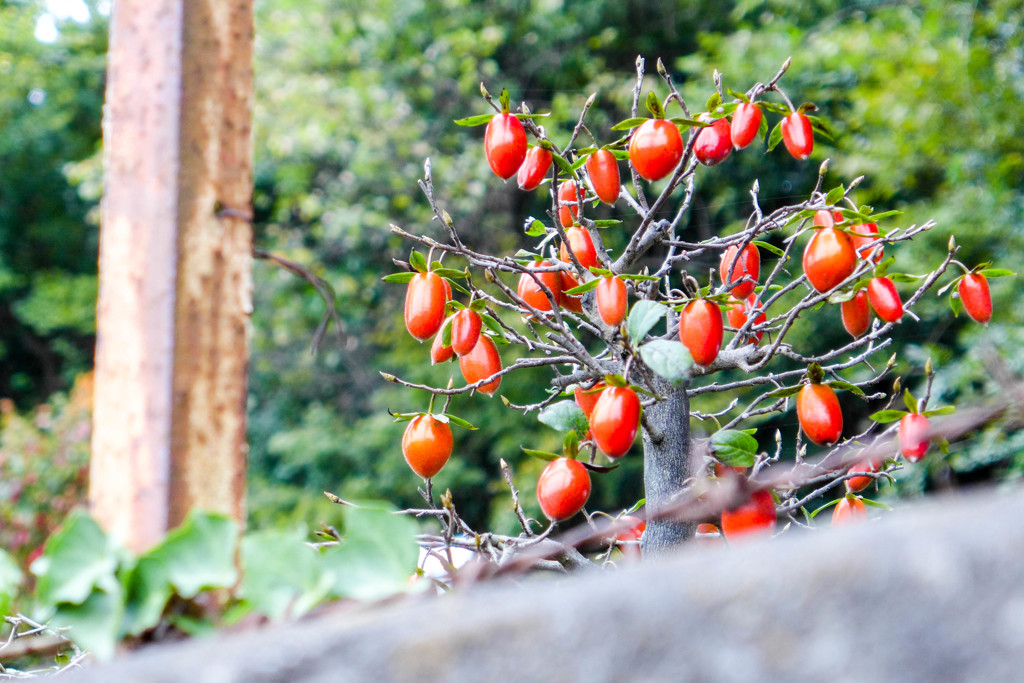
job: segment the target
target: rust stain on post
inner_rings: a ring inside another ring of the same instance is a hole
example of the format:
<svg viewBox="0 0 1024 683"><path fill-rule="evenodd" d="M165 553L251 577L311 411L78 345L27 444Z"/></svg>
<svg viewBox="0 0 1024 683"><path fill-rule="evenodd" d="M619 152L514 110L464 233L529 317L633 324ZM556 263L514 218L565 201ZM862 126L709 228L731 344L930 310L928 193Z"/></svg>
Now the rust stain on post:
<svg viewBox="0 0 1024 683"><path fill-rule="evenodd" d="M250 225L236 217L217 218L215 209L222 204L247 214L251 202L252 0L118 0L112 14L104 133L106 174L100 250L100 288L97 312L96 390L89 500L97 520L129 547L141 551L156 542L193 507L223 511L243 520L246 460L245 407L248 320L251 307L250 265L252 242Z"/></svg>

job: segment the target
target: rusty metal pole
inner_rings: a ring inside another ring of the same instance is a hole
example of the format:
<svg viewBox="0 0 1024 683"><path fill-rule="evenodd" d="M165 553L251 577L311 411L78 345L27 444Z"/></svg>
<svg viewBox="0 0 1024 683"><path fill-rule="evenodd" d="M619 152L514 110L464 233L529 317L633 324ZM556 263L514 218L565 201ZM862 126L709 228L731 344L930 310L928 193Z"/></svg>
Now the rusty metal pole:
<svg viewBox="0 0 1024 683"><path fill-rule="evenodd" d="M252 188L251 136L253 0L119 0L113 7L104 129L106 173L100 248L100 289L97 313L96 389L89 500L97 520L130 548L141 551L156 542L193 507L221 511L243 521L246 463L245 416L252 239L248 218Z"/></svg>

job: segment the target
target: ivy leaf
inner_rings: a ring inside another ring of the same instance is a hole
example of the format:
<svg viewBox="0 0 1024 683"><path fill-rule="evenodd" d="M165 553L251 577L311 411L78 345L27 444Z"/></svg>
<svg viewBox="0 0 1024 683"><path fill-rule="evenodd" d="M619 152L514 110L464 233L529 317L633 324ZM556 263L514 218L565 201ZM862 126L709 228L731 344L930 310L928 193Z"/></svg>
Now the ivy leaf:
<svg viewBox="0 0 1024 683"><path fill-rule="evenodd" d="M908 414L906 411L896 410L889 409L876 412L870 416L870 420L883 424L891 423L901 419Z"/></svg>
<svg viewBox="0 0 1024 683"><path fill-rule="evenodd" d="M37 576L36 598L43 605L56 605L60 603L82 604L89 598L95 587L112 592L118 588L115 573L118 561L113 543L87 513L81 510L72 512L62 526L46 542L42 556L31 565L31 572Z"/></svg>
<svg viewBox="0 0 1024 683"><path fill-rule="evenodd" d="M640 343L648 333L665 315L668 309L660 303L648 300L640 300L632 308L626 321L627 334L634 343Z"/></svg>
<svg viewBox="0 0 1024 683"><path fill-rule="evenodd" d="M717 432L710 437L710 446L713 454L728 466L739 467L749 467L754 464L758 446L757 441L753 436L738 430L726 429Z"/></svg>
<svg viewBox="0 0 1024 683"><path fill-rule="evenodd" d="M538 415L538 421L560 432L566 432L574 430L581 434L585 433L589 427L587 417L581 408L572 400L565 400L546 406Z"/></svg>
<svg viewBox="0 0 1024 683"><path fill-rule="evenodd" d="M694 363L691 354L681 342L668 340L656 339L640 347L640 355L643 360L654 372L674 385L681 385L690 379L690 369Z"/></svg>
<svg viewBox="0 0 1024 683"><path fill-rule="evenodd" d="M328 548L322 552L323 565L335 575L331 593L339 597L348 597L360 600L376 600L404 591L409 577L415 571L418 554L416 535L418 531L417 523L407 516L394 514L394 508L384 503L370 503L344 508L345 543Z"/></svg>
<svg viewBox="0 0 1024 683"><path fill-rule="evenodd" d="M300 528L286 529L266 529L248 534L242 539L240 556L243 569L243 576L238 596L251 605L255 611L273 620L286 617L297 618L308 612L328 596L334 583L334 575L324 566L323 557L304 542L304 534Z"/></svg>

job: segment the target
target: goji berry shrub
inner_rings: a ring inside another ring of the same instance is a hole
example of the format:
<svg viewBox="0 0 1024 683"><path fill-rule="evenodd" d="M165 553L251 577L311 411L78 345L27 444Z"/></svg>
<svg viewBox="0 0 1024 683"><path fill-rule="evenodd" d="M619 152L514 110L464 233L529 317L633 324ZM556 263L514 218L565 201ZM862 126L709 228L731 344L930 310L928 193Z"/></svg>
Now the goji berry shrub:
<svg viewBox="0 0 1024 683"><path fill-rule="evenodd" d="M413 512L438 518L442 530L421 538L430 553L457 546L471 548L498 566L552 564L572 566L611 556L615 544L640 544L646 556L704 535L735 539L745 534L813 525L813 514L836 503L835 522L859 520L866 507L858 494L969 427L931 419L953 408L929 408L930 381L920 402L893 380L892 333L897 324L914 324L913 306L953 268L964 272L945 285L956 313L962 299L973 319L986 323L992 313L985 278L1007 273L981 266L972 270L955 260L957 245L952 241L931 272L915 275L892 271L899 245L935 225L899 225L896 211L877 212L854 201L859 178L826 189L827 160L801 202L764 210L756 181L749 190L749 218L742 230L692 242L682 230L705 166L727 163L731 154L773 153L780 141L794 158L805 161L829 128L810 103L795 107L780 86L788 60L771 79L740 92L724 89L719 73L703 112L686 103L659 60L660 83L641 105L646 63L640 58L630 117L606 131L589 130L586 116L597 95L590 97L568 134L549 135L555 124L523 103L514 113L506 89L496 104L482 85L482 95L496 112L460 120L460 126L486 126L482 153L499 179L515 179L523 192L545 192L552 202L546 216L525 223L523 248L515 254L485 254L466 242L435 194L428 160L421 185L437 221L428 235L392 225L392 231L414 244L406 269L384 279L407 284L405 321L411 335L430 342L431 363L457 362L463 382L428 387L385 373L386 379L430 394L426 412L395 415L409 423L402 446L410 467L426 478L422 492L430 507ZM499 460L523 532L517 537L478 532L462 521L449 491L436 503L430 478L443 467L458 440L450 427L474 428L448 411L453 395L498 393L505 374L536 366L551 368L550 388L533 403L519 405L501 396L511 415L533 416L564 433L562 454L523 448L524 454L550 460L536 485L539 504L549 522L526 519L508 462ZM600 476L633 450L638 433L642 440L645 498L612 511L585 510L593 476ZM818 349L813 334L791 335L792 330L841 320L850 338L838 348ZM858 430L844 423L839 394L872 403L872 419ZM793 441L757 431L771 418L795 412L800 428ZM555 540L552 530L584 511L586 523ZM602 203L628 213L630 220L593 219ZM892 406L902 396L906 411Z"/></svg>

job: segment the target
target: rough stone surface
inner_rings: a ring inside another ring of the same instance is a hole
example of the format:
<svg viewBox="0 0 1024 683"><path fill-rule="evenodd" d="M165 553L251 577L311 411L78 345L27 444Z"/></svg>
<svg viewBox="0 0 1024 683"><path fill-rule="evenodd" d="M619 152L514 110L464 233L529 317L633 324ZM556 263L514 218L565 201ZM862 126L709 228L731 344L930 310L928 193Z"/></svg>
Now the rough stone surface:
<svg viewBox="0 0 1024 683"><path fill-rule="evenodd" d="M187 681L191 683L373 680L542 681L949 680L1019 680L1024 670L1024 583L1020 566L1024 550L1024 491L1007 493L990 492L962 499L937 499L856 527L797 534L725 548L686 550L655 563L573 578L492 585L439 598L386 605L354 615L339 613L294 624L151 649L73 674L69 681Z"/></svg>

